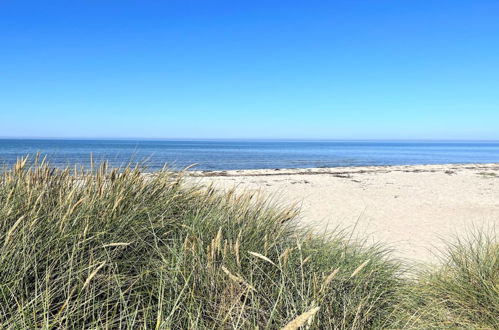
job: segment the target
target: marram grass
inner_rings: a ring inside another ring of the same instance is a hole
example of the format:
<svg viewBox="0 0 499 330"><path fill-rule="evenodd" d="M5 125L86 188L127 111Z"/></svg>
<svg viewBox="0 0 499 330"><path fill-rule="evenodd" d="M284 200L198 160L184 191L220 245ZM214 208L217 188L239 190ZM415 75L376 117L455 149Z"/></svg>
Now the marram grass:
<svg viewBox="0 0 499 330"><path fill-rule="evenodd" d="M0 328L13 329L27 328L158 329L182 328L199 329L345 329L433 327L448 325L450 317L459 326L496 326L498 274L497 264L498 250L494 248L474 264L478 276L461 274L468 268L451 261L429 280L411 281L403 274L401 266L390 258L386 250L379 246L368 246L347 240L347 235L338 233L325 237L311 235L295 226L296 211L257 199L251 194L221 193L211 188L184 183L181 173L162 171L153 175L145 175L137 168L108 169L105 163L95 170L54 169L42 162L30 166L24 158L11 169L4 170L0 180ZM421 315L431 309L432 322L424 325ZM469 290L473 298L461 302L455 297ZM448 315L458 308L469 311L469 315Z"/></svg>
<svg viewBox="0 0 499 330"><path fill-rule="evenodd" d="M494 229L484 230L472 230L465 238L458 238L448 244L447 248L442 255L442 265L435 269L426 269L420 272L416 283L411 286L411 298L406 300L400 307L406 315L398 320L405 322L405 327L421 329L440 329L444 328L461 329L499 329L499 244Z"/></svg>

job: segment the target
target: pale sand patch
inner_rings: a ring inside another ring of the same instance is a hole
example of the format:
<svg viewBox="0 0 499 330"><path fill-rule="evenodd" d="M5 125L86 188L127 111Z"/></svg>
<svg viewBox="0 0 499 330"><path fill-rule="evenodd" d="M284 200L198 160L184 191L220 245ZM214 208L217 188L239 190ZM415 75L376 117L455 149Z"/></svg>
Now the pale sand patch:
<svg viewBox="0 0 499 330"><path fill-rule="evenodd" d="M369 236L372 240L387 243L393 248L395 256L417 262L424 261L437 261L433 253L444 245L440 239L465 234L474 226L490 228L499 225L499 164L469 164L467 165L439 165L356 167L309 169L256 170L201 172L190 172L191 180L198 180L205 184L214 183L219 189L228 189L236 186L239 191L259 191L266 195L277 197L281 202L301 205L301 222L319 231L331 230L336 227L355 227L355 232L361 236Z"/></svg>

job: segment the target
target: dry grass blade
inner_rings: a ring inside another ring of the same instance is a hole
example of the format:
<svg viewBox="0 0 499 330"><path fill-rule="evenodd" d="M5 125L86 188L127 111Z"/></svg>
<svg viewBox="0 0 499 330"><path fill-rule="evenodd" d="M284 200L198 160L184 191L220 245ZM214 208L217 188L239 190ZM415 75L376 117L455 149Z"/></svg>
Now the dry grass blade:
<svg viewBox="0 0 499 330"><path fill-rule="evenodd" d="M255 288L244 280L244 279L238 276L231 273L226 267L222 266L221 268L224 273L233 281L237 283L245 285L248 289L253 290L255 290Z"/></svg>
<svg viewBox="0 0 499 330"><path fill-rule="evenodd" d="M102 246L103 248L108 247L126 246L127 246L131 244L132 243L127 243L117 242L119 243L114 243L106 244Z"/></svg>
<svg viewBox="0 0 499 330"><path fill-rule="evenodd" d="M339 268L335 269L330 275L328 275L324 282L324 285L327 286L337 274L339 272Z"/></svg>
<svg viewBox="0 0 499 330"><path fill-rule="evenodd" d="M279 257L279 258L284 266L287 265L290 253L295 249L293 248L288 248L283 251Z"/></svg>
<svg viewBox="0 0 499 330"><path fill-rule="evenodd" d="M9 230L6 235L4 243L4 246L7 245L11 237L15 230L21 222L25 217L24 215L20 217Z"/></svg>
<svg viewBox="0 0 499 330"><path fill-rule="evenodd" d="M190 165L189 165L184 168L183 168L182 172L185 172L189 170L194 167L198 166L200 164L198 163L194 163Z"/></svg>
<svg viewBox="0 0 499 330"><path fill-rule="evenodd" d="M311 258L311 256L307 256L302 262L302 266L306 264Z"/></svg>
<svg viewBox="0 0 499 330"><path fill-rule="evenodd" d="M88 277L85 282L82 288L83 291L87 286L88 286L91 281L102 267L106 264L106 262L102 262Z"/></svg>
<svg viewBox="0 0 499 330"><path fill-rule="evenodd" d="M28 157L23 157L19 159L18 160L14 166L14 171L16 172L20 172L25 166L28 160Z"/></svg>
<svg viewBox="0 0 499 330"><path fill-rule="evenodd" d="M360 265L360 266L356 268L350 276L350 278L351 278L358 274L370 261L370 259L367 260Z"/></svg>
<svg viewBox="0 0 499 330"><path fill-rule="evenodd" d="M275 266L275 263L267 257L261 254L255 252L249 251L248 253L258 258L270 263Z"/></svg>
<svg viewBox="0 0 499 330"><path fill-rule="evenodd" d="M278 257L281 259L286 258L289 254L294 248L288 248L286 249L285 249L283 253L280 253L282 254Z"/></svg>
<svg viewBox="0 0 499 330"><path fill-rule="evenodd" d="M304 313L300 315L290 322L284 327L283 326L282 330L294 330L298 329L314 317L314 315L318 312L320 308L319 307L315 307Z"/></svg>

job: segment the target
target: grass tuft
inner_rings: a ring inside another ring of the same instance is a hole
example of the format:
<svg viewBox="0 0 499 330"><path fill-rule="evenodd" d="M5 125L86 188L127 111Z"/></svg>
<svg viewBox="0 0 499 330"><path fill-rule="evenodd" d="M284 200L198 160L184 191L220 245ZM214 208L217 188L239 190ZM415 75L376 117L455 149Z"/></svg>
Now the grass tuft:
<svg viewBox="0 0 499 330"><path fill-rule="evenodd" d="M483 328L499 328L499 246L494 236L478 234L467 241L460 241L450 246L444 265L433 271L423 273L414 281L405 275L400 264L390 258L388 251L381 246L371 246L349 240L349 235L338 232L324 236L312 235L296 226L296 210L269 204L250 194L222 193L214 189L184 183L182 174L165 170L152 175L144 175L138 167L111 169L104 163L89 170L51 168L45 160L32 162L22 158L14 167L3 171L0 180L0 328L118 328L151 329L183 328L278 329L286 326L290 329L442 328L448 327Z"/></svg>
<svg viewBox="0 0 499 330"><path fill-rule="evenodd" d="M349 241L340 234L324 237L313 236L296 229L294 222L296 211L259 201L249 194L219 193L213 189L184 184L181 173L162 171L154 175L145 175L137 168L110 169L105 162L91 171L50 168L46 163L31 165L23 158L10 170L4 171L0 183L0 272L0 327L25 328L252 328L280 328L293 321L305 319L309 326L329 325L338 328L364 328L381 324L392 309L400 283L399 266L388 258L385 251L379 247L366 247Z"/></svg>
<svg viewBox="0 0 499 330"><path fill-rule="evenodd" d="M420 298L415 302L419 304L414 307L418 316L414 325L419 328L423 325L427 328L466 328L499 329L499 243L496 235L493 231L475 230L463 239L456 238L454 242L449 242L446 250L443 255L442 265L437 268L423 272L419 278L419 283L415 286L414 293Z"/></svg>

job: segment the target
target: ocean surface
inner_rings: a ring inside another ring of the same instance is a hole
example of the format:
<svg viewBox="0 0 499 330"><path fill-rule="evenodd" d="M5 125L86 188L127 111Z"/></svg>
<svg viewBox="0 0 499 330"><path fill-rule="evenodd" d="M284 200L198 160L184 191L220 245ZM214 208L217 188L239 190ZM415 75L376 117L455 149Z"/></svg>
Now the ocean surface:
<svg viewBox="0 0 499 330"><path fill-rule="evenodd" d="M79 164L89 167L91 155L96 163L107 159L112 166L122 166L128 163L143 163L149 171L160 170L165 164L174 169L180 169L193 164L197 164L193 169L204 170L256 169L293 168L309 168L347 166L436 164L459 163L499 163L499 142L433 142L359 141L226 141L219 140L215 141L90 140L38 140L0 139L0 164L10 166L20 157L40 153L45 156L53 166L61 167Z"/></svg>

